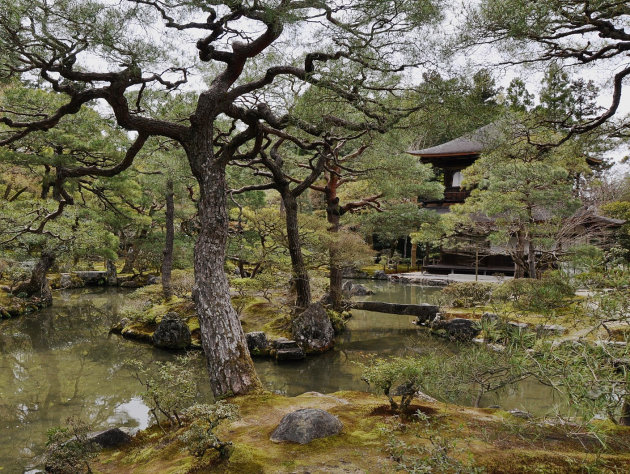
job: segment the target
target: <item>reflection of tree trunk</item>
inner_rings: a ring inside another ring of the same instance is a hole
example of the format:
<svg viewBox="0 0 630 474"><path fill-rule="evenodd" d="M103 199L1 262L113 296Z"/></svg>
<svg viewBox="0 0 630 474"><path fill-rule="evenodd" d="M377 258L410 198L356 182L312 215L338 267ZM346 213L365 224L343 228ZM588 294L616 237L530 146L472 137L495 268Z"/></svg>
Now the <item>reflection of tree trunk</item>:
<svg viewBox="0 0 630 474"><path fill-rule="evenodd" d="M228 219L226 205L226 184L225 163L215 159L210 140L202 134L196 138L187 151L192 171L199 184L200 196L198 200L199 233L195 247L195 283L193 294L200 326L201 337L209 374L211 387L215 396L235 395L247 393L261 386L252 361L238 316L231 303L229 285L224 269L226 246L228 231Z"/></svg>
<svg viewBox="0 0 630 474"><path fill-rule="evenodd" d="M169 178L166 185L166 233L165 246L163 252L163 259L161 272L162 274L162 287L164 296L168 301L172 296L171 274L173 259L174 229L174 203L173 180Z"/></svg>
<svg viewBox="0 0 630 474"><path fill-rule="evenodd" d="M55 317L51 312L41 312L37 314L26 316L24 320L23 330L30 338L33 354L40 354L40 365L44 370L47 386L45 398L40 405L42 410L45 414L47 422L52 426L60 425L64 421L58 408L62 402L62 388L59 376L59 368L57 355L51 352L51 338L53 338L55 329L54 327Z"/></svg>
<svg viewBox="0 0 630 474"><path fill-rule="evenodd" d="M46 274L53 264L55 260L55 256L50 253L43 251L38 261L32 271L30 279L28 282L21 283L14 291L15 294L25 293L30 297L34 296L40 298L48 304L52 304L52 295Z"/></svg>
<svg viewBox="0 0 630 474"><path fill-rule="evenodd" d="M281 191L282 201L286 215L286 226L289 249L292 267L292 284L296 291L296 308L305 308L311 303L311 293L309 277L302 253L299 233L298 220L298 209L297 200L287 187Z"/></svg>

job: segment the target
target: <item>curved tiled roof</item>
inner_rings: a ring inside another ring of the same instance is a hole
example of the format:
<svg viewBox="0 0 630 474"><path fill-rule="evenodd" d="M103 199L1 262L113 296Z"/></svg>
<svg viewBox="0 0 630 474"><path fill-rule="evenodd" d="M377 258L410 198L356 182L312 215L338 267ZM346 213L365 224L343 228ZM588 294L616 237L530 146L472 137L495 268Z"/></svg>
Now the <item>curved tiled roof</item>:
<svg viewBox="0 0 630 474"><path fill-rule="evenodd" d="M496 123L491 123L463 136L437 146L432 147L419 150L410 150L408 153L419 156L437 156L460 155L468 155L479 154L488 148L492 142L498 138L500 134L500 130Z"/></svg>

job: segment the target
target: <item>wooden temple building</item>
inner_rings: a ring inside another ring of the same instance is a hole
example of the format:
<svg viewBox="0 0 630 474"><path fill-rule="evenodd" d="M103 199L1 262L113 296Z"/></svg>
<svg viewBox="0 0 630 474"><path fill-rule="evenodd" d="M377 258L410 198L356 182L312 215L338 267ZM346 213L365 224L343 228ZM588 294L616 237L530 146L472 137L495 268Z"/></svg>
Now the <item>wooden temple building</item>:
<svg viewBox="0 0 630 474"><path fill-rule="evenodd" d="M420 202L423 207L434 210L440 214L448 212L451 205L464 202L470 192L462 187L462 171L474 163L479 157L481 153L491 148L493 141L497 139L499 131L496 125L489 124L471 133L437 146L418 150L411 150L407 152L420 158L421 162L432 165L435 173L444 186L444 195L442 200ZM431 260L425 259L422 269L435 273L478 273L487 274L500 273L513 276L515 270L514 262L503 248L491 246L485 235L462 237L461 244L454 248L440 248L439 258Z"/></svg>
<svg viewBox="0 0 630 474"><path fill-rule="evenodd" d="M437 146L418 150L410 150L409 153L420 158L421 162L432 165L436 175L444 186L444 197L437 201L424 201L419 204L424 208L432 209L441 214L448 212L451 205L464 202L470 193L461 187L462 179L462 171L475 162L483 152L492 149L501 134L499 127L494 124L489 124L471 133ZM476 235L461 235L456 246L452 248L440 248L439 257L430 259L425 255L422 269L435 273L469 273L514 275L516 267L506 248L492 245L487 238L487 234L480 233ZM589 229L610 229L622 225L624 221L604 217L597 214L595 209L580 208L573 217L576 224L575 233L576 238L589 234ZM485 221L489 232L492 225L492 220L484 216L477 216L481 221ZM594 168L601 164L600 160L587 158L589 165ZM412 252L412 260L416 252Z"/></svg>

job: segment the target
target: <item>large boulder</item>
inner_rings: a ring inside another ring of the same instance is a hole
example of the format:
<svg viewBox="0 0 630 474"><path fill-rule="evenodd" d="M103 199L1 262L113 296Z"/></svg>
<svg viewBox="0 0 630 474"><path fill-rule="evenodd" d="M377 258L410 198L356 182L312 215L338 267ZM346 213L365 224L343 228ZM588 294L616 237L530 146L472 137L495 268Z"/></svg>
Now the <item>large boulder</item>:
<svg viewBox="0 0 630 474"><path fill-rule="evenodd" d="M279 425L270 437L271 441L276 442L292 442L302 444L308 443L314 439L327 437L335 435L341 432L343 425L338 418L323 410L319 409L306 408L295 411L284 416Z"/></svg>
<svg viewBox="0 0 630 474"><path fill-rule="evenodd" d="M173 312L169 312L164 316L153 334L152 339L153 344L157 347L169 349L186 349L191 343L191 333L186 323L181 319L177 313Z"/></svg>
<svg viewBox="0 0 630 474"><path fill-rule="evenodd" d="M346 297L370 295L374 294L374 292L361 284L355 284L350 281L346 281L343 285L342 289L344 294Z"/></svg>
<svg viewBox="0 0 630 474"><path fill-rule="evenodd" d="M379 280L387 280L388 278L387 274L382 270L378 270L373 273L373 278Z"/></svg>
<svg viewBox="0 0 630 474"><path fill-rule="evenodd" d="M326 311L321 303L313 303L304 311L293 319L292 324L292 334L295 341L304 349L308 352L322 352L328 350L334 346L334 329Z"/></svg>
<svg viewBox="0 0 630 474"><path fill-rule="evenodd" d="M91 433L88 435L88 439L104 448L115 448L129 443L132 439L128 433L119 428L112 428L107 430Z"/></svg>
<svg viewBox="0 0 630 474"><path fill-rule="evenodd" d="M463 318L455 318L448 320L441 320L435 321L432 325L432 330L437 333L443 335L449 339L455 341L470 342L479 334L480 330L478 325L475 321Z"/></svg>
<svg viewBox="0 0 630 474"><path fill-rule="evenodd" d="M264 353L268 350L268 341L265 333L261 331L254 332L250 332L245 334L246 339L249 351L251 355L260 355Z"/></svg>

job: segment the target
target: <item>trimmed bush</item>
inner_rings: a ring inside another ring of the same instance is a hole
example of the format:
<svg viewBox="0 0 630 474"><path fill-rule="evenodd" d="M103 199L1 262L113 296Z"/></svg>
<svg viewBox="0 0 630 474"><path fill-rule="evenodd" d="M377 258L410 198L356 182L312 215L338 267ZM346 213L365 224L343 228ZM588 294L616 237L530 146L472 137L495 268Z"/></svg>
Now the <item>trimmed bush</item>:
<svg viewBox="0 0 630 474"><path fill-rule="evenodd" d="M487 304L491 299L493 290L496 286L492 283L476 282L460 282L451 284L442 290L439 295L440 303L446 306L459 307L470 307Z"/></svg>
<svg viewBox="0 0 630 474"><path fill-rule="evenodd" d="M566 299L575 295L575 289L565 275L558 271L546 272L540 280L530 279L517 279L506 282L496 289L493 294L493 299L497 301L508 302L512 302L516 309L535 312L543 312L565 306L567 302Z"/></svg>

